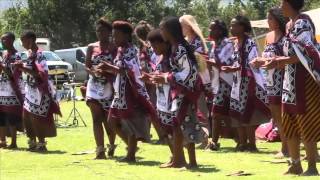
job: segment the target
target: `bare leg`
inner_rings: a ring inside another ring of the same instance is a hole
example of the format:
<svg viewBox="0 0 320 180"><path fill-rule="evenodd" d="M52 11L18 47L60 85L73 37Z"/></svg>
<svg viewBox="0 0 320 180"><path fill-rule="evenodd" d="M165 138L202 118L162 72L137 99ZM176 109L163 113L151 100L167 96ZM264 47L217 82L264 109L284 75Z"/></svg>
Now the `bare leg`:
<svg viewBox="0 0 320 180"><path fill-rule="evenodd" d="M174 144L173 145L173 160L172 167L179 168L184 167L186 166L186 162L183 149L183 135L181 129L179 127L175 127L173 133Z"/></svg>
<svg viewBox="0 0 320 180"><path fill-rule="evenodd" d="M28 150L31 151L35 151L36 149L37 144L36 141L36 134L33 126L31 120L32 122L32 117L27 113L23 112L23 120L24 126L26 130L27 137L29 138L28 142L29 146Z"/></svg>
<svg viewBox="0 0 320 180"><path fill-rule="evenodd" d="M283 131L282 124L281 119L282 121L281 112L281 106L279 105L270 105L269 107L271 111L272 116L278 128L280 133L281 143L282 143L281 148L281 152L277 156L281 158L281 156L284 157L288 155L288 147L286 138Z"/></svg>
<svg viewBox="0 0 320 180"><path fill-rule="evenodd" d="M169 162L165 163L161 165L160 164L160 168L168 168L172 167L173 161L174 149L172 140L171 140L168 138L166 138L168 143L169 148L172 155L170 158Z"/></svg>
<svg viewBox="0 0 320 180"><path fill-rule="evenodd" d="M302 173L303 171L300 160L300 151L299 146L300 144L299 137L294 137L292 138L288 138L288 148L290 157L292 161L292 163L288 170L285 174L294 174L298 175Z"/></svg>
<svg viewBox="0 0 320 180"><path fill-rule="evenodd" d="M46 145L45 138L41 136L39 136L38 139L39 143L38 144L37 151L42 152L46 152L47 150Z"/></svg>
<svg viewBox="0 0 320 180"><path fill-rule="evenodd" d="M238 136L238 144L236 148L236 151L240 151L241 152L245 151L247 143L247 138L246 129L243 127L239 127L237 128Z"/></svg>
<svg viewBox="0 0 320 180"><path fill-rule="evenodd" d="M189 167L192 168L196 168L198 167L196 159L195 146L195 144L193 143L189 143L187 146L188 153L189 157Z"/></svg>
<svg viewBox="0 0 320 180"><path fill-rule="evenodd" d="M0 148L6 147L6 128L4 127L0 127Z"/></svg>
<svg viewBox="0 0 320 180"><path fill-rule="evenodd" d="M132 135L128 137L128 147L127 156L123 160L127 162L136 162L136 158L135 156L137 148L137 140L135 136L133 135Z"/></svg>
<svg viewBox="0 0 320 180"><path fill-rule="evenodd" d="M214 143L218 143L219 138L221 131L221 127L222 123L221 125L222 116L218 114L214 114L213 116L213 120L211 121L213 121L212 125L213 123L212 130L212 140Z"/></svg>
<svg viewBox="0 0 320 180"><path fill-rule="evenodd" d="M315 142L304 142L304 145L306 149L307 158L308 162L308 167L307 171L302 174L302 175L307 176L312 176L319 175L316 165L318 153L317 152L317 143Z"/></svg>
<svg viewBox="0 0 320 180"><path fill-rule="evenodd" d="M115 144L116 134L110 126L112 125L108 123L107 120L105 120L103 121L104 127L108 136L109 141L110 145L114 145Z"/></svg>
<svg viewBox="0 0 320 180"><path fill-rule="evenodd" d="M9 147L10 149L14 149L17 148L17 144L16 140L17 134L17 128L14 126L10 126L9 129L10 129L11 139L11 143Z"/></svg>
<svg viewBox="0 0 320 180"><path fill-rule="evenodd" d="M250 127L246 127L246 131L248 142L249 142L247 146L247 150L251 152L257 152L258 150L256 146L256 141L255 134L256 126L248 126Z"/></svg>
<svg viewBox="0 0 320 180"><path fill-rule="evenodd" d="M93 122L93 131L97 149L96 150L96 159L106 159L104 143L104 133L102 121L106 120L105 113L104 111L99 104L91 102L88 102L88 105L91 111Z"/></svg>

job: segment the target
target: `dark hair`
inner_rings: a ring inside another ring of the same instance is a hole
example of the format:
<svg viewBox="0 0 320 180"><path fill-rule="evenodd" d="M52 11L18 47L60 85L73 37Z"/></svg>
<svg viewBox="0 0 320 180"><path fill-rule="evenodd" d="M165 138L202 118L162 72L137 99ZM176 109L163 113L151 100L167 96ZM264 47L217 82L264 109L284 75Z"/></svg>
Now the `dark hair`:
<svg viewBox="0 0 320 180"><path fill-rule="evenodd" d="M133 27L132 26L129 22L125 21L114 21L112 25L112 27L114 30L118 30L128 35L132 36L133 31Z"/></svg>
<svg viewBox="0 0 320 180"><path fill-rule="evenodd" d="M109 31L112 31L112 24L109 22L104 18L100 18L96 23L96 26L101 26L105 28Z"/></svg>
<svg viewBox="0 0 320 180"><path fill-rule="evenodd" d="M300 11L304 6L304 2L305 4L304 0L286 0L290 5L291 7L297 11Z"/></svg>
<svg viewBox="0 0 320 180"><path fill-rule="evenodd" d="M137 35L138 38L145 37L147 37L148 33L153 30L153 27L145 21L140 21L135 28L135 30L134 30L136 35Z"/></svg>
<svg viewBox="0 0 320 180"><path fill-rule="evenodd" d="M25 38L32 39L34 41L36 41L36 37L37 38L35 33L33 33L35 32L31 30L27 30L23 32L21 36L21 38Z"/></svg>
<svg viewBox="0 0 320 180"><path fill-rule="evenodd" d="M222 38L224 38L228 37L229 33L229 32L228 28L226 24L223 20L217 19L213 20L212 23L213 23L221 30L222 34Z"/></svg>
<svg viewBox="0 0 320 180"><path fill-rule="evenodd" d="M166 17L161 21L160 25L164 27L178 43L182 44L186 49L188 57L192 60L191 61L197 65L196 58L194 54L194 50L190 44L186 41L183 35L182 28L180 23L179 18L175 17Z"/></svg>
<svg viewBox="0 0 320 180"><path fill-rule="evenodd" d="M273 16L274 19L278 22L280 31L285 34L286 32L286 30L287 18L284 17L281 9L277 7L273 7L275 8L271 8L268 12L269 14Z"/></svg>
<svg viewBox="0 0 320 180"><path fill-rule="evenodd" d="M15 36L14 33L10 32L6 32L5 31L4 36L5 36L9 37L13 42L15 40Z"/></svg>
<svg viewBox="0 0 320 180"><path fill-rule="evenodd" d="M147 36L147 40L151 42L152 43L157 42L161 43L165 42L160 32L160 29L155 29L151 31L150 31Z"/></svg>
<svg viewBox="0 0 320 180"><path fill-rule="evenodd" d="M236 20L238 24L244 28L244 32L247 33L251 33L252 31L252 27L250 21L246 16L238 15L234 18Z"/></svg>

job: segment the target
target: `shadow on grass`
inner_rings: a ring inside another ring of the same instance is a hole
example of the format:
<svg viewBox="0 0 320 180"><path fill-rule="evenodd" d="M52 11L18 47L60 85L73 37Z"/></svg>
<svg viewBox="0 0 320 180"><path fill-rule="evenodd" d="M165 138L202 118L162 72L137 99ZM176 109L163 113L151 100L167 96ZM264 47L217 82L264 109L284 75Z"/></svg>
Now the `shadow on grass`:
<svg viewBox="0 0 320 180"><path fill-rule="evenodd" d="M34 153L43 154L64 154L68 153L65 151L57 150L53 151L49 150L45 152L36 152Z"/></svg>
<svg viewBox="0 0 320 180"><path fill-rule="evenodd" d="M211 165L200 165L196 168L190 169L188 169L188 171L193 172L208 173L213 173L221 171L219 170L221 169L217 169L215 166Z"/></svg>
<svg viewBox="0 0 320 180"><path fill-rule="evenodd" d="M217 153L243 153L258 154L274 154L275 152L270 150L267 148L258 148L258 152L246 152L248 151L243 152L239 152L235 151L235 148L233 147L222 147L217 151L210 151L208 152Z"/></svg>
<svg viewBox="0 0 320 180"><path fill-rule="evenodd" d="M161 162L157 161L145 161L141 160L144 159L140 157L136 157L136 162L128 162L122 161L124 157L114 157L113 160L114 158L117 162L124 163L131 165L147 166L160 166L161 164Z"/></svg>
<svg viewBox="0 0 320 180"><path fill-rule="evenodd" d="M22 147L24 148L10 149L5 149L9 151L6 152L14 152L21 151L33 153L42 154L64 154L68 153L66 151L56 150L53 151L49 150L45 152L29 151L28 148L26 148Z"/></svg>
<svg viewBox="0 0 320 180"><path fill-rule="evenodd" d="M149 144L154 145L160 145L163 146L161 145L166 146L169 144L163 142L159 142L159 140L158 139L154 139L150 141Z"/></svg>

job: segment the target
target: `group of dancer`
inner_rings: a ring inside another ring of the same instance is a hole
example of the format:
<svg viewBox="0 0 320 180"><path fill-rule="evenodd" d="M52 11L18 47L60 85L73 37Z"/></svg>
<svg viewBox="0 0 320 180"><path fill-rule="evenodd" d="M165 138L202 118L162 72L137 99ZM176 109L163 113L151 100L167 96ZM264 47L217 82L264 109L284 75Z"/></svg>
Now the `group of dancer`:
<svg viewBox="0 0 320 180"><path fill-rule="evenodd" d="M223 125L235 129L236 151L257 152L255 133L257 126L272 118L280 130L282 147L277 156L290 156L291 161L287 174L318 175L316 164L317 156L317 143L320 139L320 99L316 97L320 92L318 75L320 66L320 57L315 36L315 28L310 17L300 12L304 5L304 0L282 0L281 8L271 8L267 16L270 31L267 35L265 48L260 58L255 42L250 36L252 29L249 19L241 15L234 17L230 23L231 38L226 23L216 18L209 24L210 44L206 41L194 17L190 15L164 18L156 29L143 20L135 28L128 21L115 21L111 23L104 19L99 19L96 24L96 33L98 41L88 45L86 64L89 80L82 88L92 115L94 136L96 144L96 159L105 159L114 155L116 147L115 140L117 135L127 146L127 155L122 160L128 162L135 162L138 149L138 141L150 142L150 127L153 125L159 137L159 142L168 144L171 154L169 162L161 165L162 168L197 167L195 144L201 144L214 151L218 151L220 147L219 139ZM36 35L32 32L26 31L21 37L23 45L29 52L27 64L23 64L13 46L14 36L11 32L4 34L1 39L7 51L4 55L4 60L0 67L1 72L0 103L2 128L6 122L14 134L22 118L29 140L29 149L33 151L46 151L45 137L51 137L57 135L53 120L53 113L60 113L59 108L54 100L54 90L48 78L48 71L45 59L35 44ZM304 144L307 153L308 168L304 173L301 164L299 147L301 140ZM187 148L189 162L187 166L183 148ZM26 73L28 78L24 85L21 77L21 73ZM10 148L16 148L15 135L13 135ZM110 144L105 148L104 129ZM307 60L304 64L302 59ZM5 136L2 132L1 137Z"/></svg>
<svg viewBox="0 0 320 180"><path fill-rule="evenodd" d="M14 47L15 35L9 32L2 35L1 38L1 42L6 50L3 54L3 59L0 65L0 111L1 115L0 119L0 147L12 149L16 149L17 145L16 140L17 130L21 131L25 131L28 137L29 151L36 151L43 152L47 151L45 137L56 137L56 127L54 123L53 114L60 114L60 111L58 103L55 99L55 90L52 83L48 78L48 68L45 57L42 52L38 47L36 43L36 34L32 31L28 30L21 35L21 39L23 47L28 50L27 58L25 62L22 62L20 55ZM6 140L6 135L10 135L12 140L10 145L7 147ZM26 73L26 79L23 79L23 73Z"/></svg>

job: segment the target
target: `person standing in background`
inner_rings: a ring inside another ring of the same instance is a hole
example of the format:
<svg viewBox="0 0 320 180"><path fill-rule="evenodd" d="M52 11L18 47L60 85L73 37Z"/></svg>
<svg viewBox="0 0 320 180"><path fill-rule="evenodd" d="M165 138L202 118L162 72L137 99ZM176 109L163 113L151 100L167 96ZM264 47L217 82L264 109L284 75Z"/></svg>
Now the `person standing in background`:
<svg viewBox="0 0 320 180"><path fill-rule="evenodd" d="M218 142L222 127L222 123L224 123L228 129L231 125L229 115L230 97L231 93L233 78L233 73L226 73L221 71L221 66L229 66L233 64L233 59L231 58L234 50L234 46L232 41L228 37L228 29L226 25L222 20L216 19L210 25L210 38L214 41L211 50L209 54L208 66L211 66L211 68L216 70L212 72L218 72L212 80L213 94L214 96L213 101L213 105L211 111L213 115L212 123L213 125L211 130L212 132L212 142L210 142L209 148L215 151L219 149L220 145Z"/></svg>
<svg viewBox="0 0 320 180"><path fill-rule="evenodd" d="M255 131L258 125L262 124L264 120L267 121L270 112L267 106L267 99L266 92L264 88L264 79L260 70L252 67L248 64L258 56L258 53L256 45L253 39L251 39L248 35L252 30L250 22L248 18L244 16L239 15L232 19L230 28L232 35L236 37L235 42L234 52L232 56L234 62L233 66L222 66L221 70L227 73L234 72L230 104L230 116L232 119L232 126L237 128L238 136L238 143L236 147L236 151L244 152L242 151L256 152L258 151L256 144Z"/></svg>
<svg viewBox="0 0 320 180"><path fill-rule="evenodd" d="M55 94L52 82L49 81L48 76L48 69L47 62L46 58L38 47L36 43L36 34L32 31L26 31L21 35L21 39L23 47L28 50L28 55L25 66L22 62L16 62L14 66L27 75L27 81L25 87L25 96L23 108L23 120L27 135L29 139L28 143L29 145L29 151L45 152L47 151L45 137L55 137L57 134L56 127L54 121L53 114L61 114L58 104L54 98ZM36 138L39 138L37 143Z"/></svg>
<svg viewBox="0 0 320 180"><path fill-rule="evenodd" d="M9 128L11 139L11 144L7 147L10 149L17 149L17 143L16 138L17 134L17 130L23 131L22 120L22 110L24 95L24 86L22 78L22 72L17 68L12 65L17 62L21 62L21 59L13 45L15 40L15 36L12 32L8 32L1 36L1 42L3 46L6 50L3 55L3 60L0 65L0 110L1 114L0 125L0 133L1 139L5 139L7 126L9 126ZM6 143L2 141L1 146L6 146Z"/></svg>

